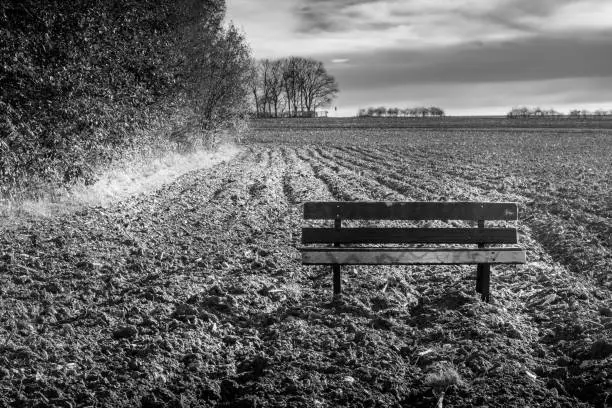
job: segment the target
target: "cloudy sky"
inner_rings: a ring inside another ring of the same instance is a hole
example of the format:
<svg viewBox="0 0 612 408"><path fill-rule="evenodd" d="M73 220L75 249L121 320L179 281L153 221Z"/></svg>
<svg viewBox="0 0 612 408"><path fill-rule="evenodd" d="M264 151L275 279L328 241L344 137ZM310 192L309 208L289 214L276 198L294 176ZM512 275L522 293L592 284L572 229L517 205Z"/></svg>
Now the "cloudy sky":
<svg viewBox="0 0 612 408"><path fill-rule="evenodd" d="M451 114L505 114L512 106L523 105L538 106L566 111L571 108L612 109L612 0L228 0L228 18L244 30L256 58L273 58L294 55L313 57L322 60L338 81L341 91L334 104L341 115L354 115L358 108L379 105L405 107L421 105L438 105Z"/></svg>

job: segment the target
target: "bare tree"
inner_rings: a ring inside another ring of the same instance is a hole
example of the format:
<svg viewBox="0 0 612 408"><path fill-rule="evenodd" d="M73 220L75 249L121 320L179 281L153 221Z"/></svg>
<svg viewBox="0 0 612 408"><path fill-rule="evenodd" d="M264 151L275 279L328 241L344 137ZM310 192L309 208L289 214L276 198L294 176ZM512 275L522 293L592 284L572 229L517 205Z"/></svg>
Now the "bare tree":
<svg viewBox="0 0 612 408"><path fill-rule="evenodd" d="M270 63L269 75L267 77L267 82L265 86L267 90L269 111L270 115L272 115L272 107L274 110L274 117L278 117L278 113L281 103L283 87L283 60L275 60Z"/></svg>
<svg viewBox="0 0 612 408"><path fill-rule="evenodd" d="M271 116L270 101L271 101L270 94L270 80L272 61L268 59L262 59L261 62L261 80L263 92L261 101L262 109L262 116Z"/></svg>
<svg viewBox="0 0 612 408"><path fill-rule="evenodd" d="M338 92L338 86L333 76L328 74L322 62L311 59L306 59L303 63L301 74L300 88L303 98L305 111L310 114L320 107L328 106Z"/></svg>
<svg viewBox="0 0 612 408"><path fill-rule="evenodd" d="M264 95L263 83L259 80L262 74L261 70L262 66L261 63L253 59L251 61L251 66L249 74L249 86L252 96L252 100L255 106L255 110L256 116L259 116L261 111L263 109L261 105L263 101Z"/></svg>
<svg viewBox="0 0 612 408"><path fill-rule="evenodd" d="M284 61L284 71L283 75L285 95L287 101L289 113L291 117L291 108L293 108L293 116L297 116L298 113L298 107L301 103L302 100L301 95L301 72L304 59L299 57L290 57ZM302 110L301 105L299 110Z"/></svg>
<svg viewBox="0 0 612 408"><path fill-rule="evenodd" d="M266 59L260 61L255 69L256 79L251 85L254 100L256 116L272 116L277 117L286 111L289 116L314 116L317 109L329 105L338 92L338 86L335 80L326 70L322 62L300 57L290 57L271 61Z"/></svg>

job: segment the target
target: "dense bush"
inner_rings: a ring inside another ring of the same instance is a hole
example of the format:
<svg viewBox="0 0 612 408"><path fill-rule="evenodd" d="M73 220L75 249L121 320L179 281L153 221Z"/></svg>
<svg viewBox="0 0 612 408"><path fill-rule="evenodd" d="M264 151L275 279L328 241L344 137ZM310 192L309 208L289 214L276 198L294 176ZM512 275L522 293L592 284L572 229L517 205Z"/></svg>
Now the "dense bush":
<svg viewBox="0 0 612 408"><path fill-rule="evenodd" d="M144 134L153 134L158 139L166 137L173 126L208 129L241 116L248 91L244 82L249 69L249 52L241 35L232 27L223 27L225 7L223 0L86 0L41 2L36 0L5 0L0 6L0 196L13 196L43 183L70 183L78 179L91 182L97 167L117 159L125 151L143 148L155 141L141 139Z"/></svg>

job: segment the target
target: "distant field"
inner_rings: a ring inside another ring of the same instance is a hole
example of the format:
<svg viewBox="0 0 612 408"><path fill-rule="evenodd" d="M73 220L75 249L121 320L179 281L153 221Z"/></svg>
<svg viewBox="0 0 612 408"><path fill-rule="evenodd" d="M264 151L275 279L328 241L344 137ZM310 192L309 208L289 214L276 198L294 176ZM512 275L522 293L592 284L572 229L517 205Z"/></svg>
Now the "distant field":
<svg viewBox="0 0 612 408"><path fill-rule="evenodd" d="M441 144L442 153L447 143L458 144L482 143L480 150L487 151L489 146L507 145L508 152L515 152L522 149L532 151L531 147L557 151L562 155L567 151L587 149L583 152L588 157L592 152L597 156L604 159L610 157L610 140L612 140L612 120L608 119L597 120L541 119L527 119L449 117L440 119L388 118L337 118L257 120L251 122L252 131L250 137L251 142L302 144L316 143L345 145L350 144L365 145L363 144L390 145L407 143L421 145Z"/></svg>
<svg viewBox="0 0 612 408"><path fill-rule="evenodd" d="M432 118L389 117L379 118L375 117L363 118L358 117L350 118L304 118L260 119L252 121L252 125L257 129L288 127L294 129L309 128L307 129L322 128L425 128L445 129L449 128L460 129L480 129L484 128L505 129L513 129L518 128L536 130L542 128L580 129L612 129L612 116L597 118L571 118L567 117L510 119L504 116L494 117L450 117Z"/></svg>

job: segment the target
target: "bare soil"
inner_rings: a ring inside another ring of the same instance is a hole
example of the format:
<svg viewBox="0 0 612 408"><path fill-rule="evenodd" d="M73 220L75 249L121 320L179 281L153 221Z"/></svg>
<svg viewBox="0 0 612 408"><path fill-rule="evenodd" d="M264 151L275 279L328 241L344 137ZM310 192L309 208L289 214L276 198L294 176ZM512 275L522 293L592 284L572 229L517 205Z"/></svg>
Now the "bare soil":
<svg viewBox="0 0 612 408"><path fill-rule="evenodd" d="M0 241L0 406L119 407L123 406L316 407L485 406L600 407L612 404L612 204L611 183L612 135L607 131L492 132L486 130L318 129L266 125L253 128L252 141L231 161L185 175L162 188L107 207L87 207L70 214L44 218L23 218L4 225ZM301 266L299 256L302 201L335 200L457 200L518 201L520 244L528 251L526 266L501 266L493 268L491 304L481 302L474 292L475 267L344 267L344 297L332 302L330 269Z"/></svg>

